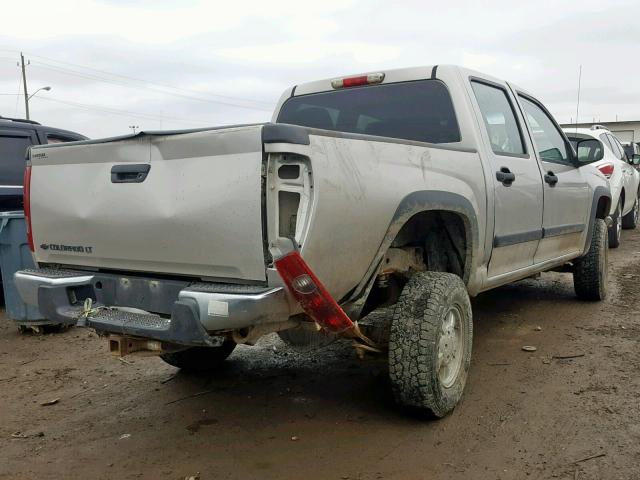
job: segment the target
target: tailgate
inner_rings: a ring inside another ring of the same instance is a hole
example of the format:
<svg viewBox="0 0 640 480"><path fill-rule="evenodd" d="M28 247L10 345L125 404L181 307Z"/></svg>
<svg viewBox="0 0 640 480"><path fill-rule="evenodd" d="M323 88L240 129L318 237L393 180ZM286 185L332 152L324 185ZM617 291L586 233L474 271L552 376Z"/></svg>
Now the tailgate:
<svg viewBox="0 0 640 480"><path fill-rule="evenodd" d="M32 149L31 212L36 258L38 262L194 276L213 279L265 280L265 265L262 228L262 151L261 126L248 126L175 134L141 134L133 137Z"/></svg>

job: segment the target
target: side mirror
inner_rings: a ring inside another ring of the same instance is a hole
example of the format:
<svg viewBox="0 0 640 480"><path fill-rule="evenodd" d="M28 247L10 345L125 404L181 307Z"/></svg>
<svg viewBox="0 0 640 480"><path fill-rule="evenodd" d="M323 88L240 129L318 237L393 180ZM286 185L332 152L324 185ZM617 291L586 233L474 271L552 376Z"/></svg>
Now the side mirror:
<svg viewBox="0 0 640 480"><path fill-rule="evenodd" d="M604 156L604 149L601 142L596 139L584 139L577 142L576 149L579 163L589 163L601 160Z"/></svg>

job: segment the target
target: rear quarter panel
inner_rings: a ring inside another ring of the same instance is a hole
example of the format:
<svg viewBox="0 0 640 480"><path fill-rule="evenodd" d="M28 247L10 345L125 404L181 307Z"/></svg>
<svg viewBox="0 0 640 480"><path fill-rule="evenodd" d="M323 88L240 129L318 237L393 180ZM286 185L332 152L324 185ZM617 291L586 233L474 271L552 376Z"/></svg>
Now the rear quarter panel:
<svg viewBox="0 0 640 480"><path fill-rule="evenodd" d="M484 174L479 154L471 150L461 151L398 143L388 143L381 139L374 141L330 136L310 135L310 146L298 146L297 153L309 156L312 160L315 200L313 204L308 230L304 236L302 253L312 268L335 298L341 299L360 282L368 271L403 200L412 193L421 191L448 192L460 195L469 201L477 217L478 232L476 238L483 241L486 215L486 200ZM477 260L484 245L475 244L473 258Z"/></svg>

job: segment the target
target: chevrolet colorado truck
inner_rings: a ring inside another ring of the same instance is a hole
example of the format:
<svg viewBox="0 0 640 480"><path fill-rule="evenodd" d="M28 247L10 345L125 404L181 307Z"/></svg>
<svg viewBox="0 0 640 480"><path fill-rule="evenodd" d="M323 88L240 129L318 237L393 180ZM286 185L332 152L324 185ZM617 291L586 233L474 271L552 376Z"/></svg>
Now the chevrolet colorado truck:
<svg viewBox="0 0 640 480"><path fill-rule="evenodd" d="M611 199L607 180L595 167L581 165L571 144L542 103L516 85L456 66L431 66L393 70L315 81L289 88L282 96L270 123L181 131L145 132L122 137L31 147L25 175L25 203L31 248L38 268L16 273L15 281L24 301L37 306L46 317L65 323L90 327L108 336L112 350L123 355L139 350L154 351L175 367L198 370L215 369L238 344L252 344L263 334L278 332L287 342L328 333L349 336L362 351L388 352L389 376L396 401L403 406L445 416L460 400L469 370L472 344L472 314L469 296L551 269L572 270L577 297L588 300L603 300L607 287L607 225Z"/></svg>

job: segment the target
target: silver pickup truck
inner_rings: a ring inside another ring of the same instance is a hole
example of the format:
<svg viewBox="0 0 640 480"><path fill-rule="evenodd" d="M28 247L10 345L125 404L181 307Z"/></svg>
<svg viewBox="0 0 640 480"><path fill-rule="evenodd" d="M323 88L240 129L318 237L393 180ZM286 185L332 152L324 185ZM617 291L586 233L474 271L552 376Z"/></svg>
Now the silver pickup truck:
<svg viewBox="0 0 640 480"><path fill-rule="evenodd" d="M23 300L37 306L48 319L91 328L108 335L112 350L120 354L151 349L173 366L201 370L218 367L238 344L253 344L260 336L277 331L287 342L326 334L350 336L358 349L388 353L389 373L395 397L399 405L429 410L439 418L452 410L462 395L469 368L472 343L472 315L469 296L551 269L572 270L577 297L601 301L607 288L607 217L611 203L607 179L591 165L581 166L573 148L549 112L532 95L507 82L453 65L392 70L311 82L288 89L280 99L271 123L182 131L142 132L136 135L31 148L25 176L25 205L31 245L38 269L18 272L14 278Z"/></svg>

